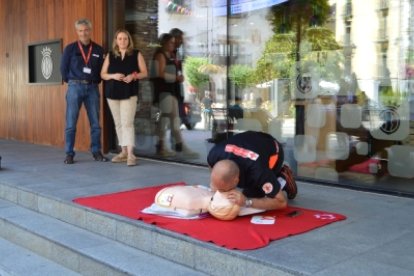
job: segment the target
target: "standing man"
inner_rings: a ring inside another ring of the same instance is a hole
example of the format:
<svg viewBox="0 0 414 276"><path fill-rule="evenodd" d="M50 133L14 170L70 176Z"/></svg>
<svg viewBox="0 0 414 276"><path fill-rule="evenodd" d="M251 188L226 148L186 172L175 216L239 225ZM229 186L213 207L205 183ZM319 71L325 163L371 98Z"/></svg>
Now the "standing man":
<svg viewBox="0 0 414 276"><path fill-rule="evenodd" d="M183 68L183 63L184 57L182 53L180 53L180 47L182 50L182 46L184 41L184 33L181 29L177 28L172 28L169 33L174 39L174 49L172 53L171 57L174 61L176 67L176 71L177 79L175 83L175 89L177 97L178 107L179 116L181 121L179 125L184 121L188 120L185 110L184 101L184 89L183 85L184 81ZM199 154L193 151L182 143L177 143L177 141L173 141L175 144L174 148L176 152L184 154L184 156L194 158L198 158Z"/></svg>
<svg viewBox="0 0 414 276"><path fill-rule="evenodd" d="M179 77L183 76L183 69L182 65L183 61L183 56L181 52L180 54L180 49L183 44L184 38L184 32L178 28L174 28L170 30L169 34L174 37L174 50L172 54L172 59L173 57L177 70L177 74ZM184 78L183 81L177 81L176 86L178 106L179 115L181 122L180 124L186 121L186 117L184 105L184 91L183 84ZM180 151L180 145L178 145L178 149L175 145L177 151Z"/></svg>
<svg viewBox="0 0 414 276"><path fill-rule="evenodd" d="M234 203L240 206L250 207L267 210L284 209L287 205L287 199L294 199L297 193L297 187L292 173L290 169L284 162L284 155L282 145L273 137L267 133L250 131L246 131L235 135L224 141L214 146L209 153L207 159L208 164L212 169L210 186L213 191L227 192L227 198ZM233 189L237 187L242 190Z"/></svg>
<svg viewBox="0 0 414 276"><path fill-rule="evenodd" d="M101 80L100 74L103 61L103 48L91 40L92 23L87 19L80 19L75 22L75 28L79 39L65 47L62 58L60 68L63 80L68 83L68 87L66 95L66 114L65 145L66 157L64 161L65 164L73 164L75 154L74 149L77 123L80 109L83 103L85 105L90 125L91 152L95 161L107 162L109 160L101 154L101 128L99 123L100 97L98 86Z"/></svg>
<svg viewBox="0 0 414 276"><path fill-rule="evenodd" d="M176 65L177 71L177 75L181 76L183 73L182 63L183 61L183 57L179 52L179 50L182 45L184 40L183 35L184 37L184 32L178 28L174 28L170 30L170 36L171 34L174 38L174 49L172 58L173 58ZM183 87L183 82L178 82L177 80L176 84L179 97L178 96L179 106L180 116L185 115L180 112L184 112L183 107L184 100Z"/></svg>

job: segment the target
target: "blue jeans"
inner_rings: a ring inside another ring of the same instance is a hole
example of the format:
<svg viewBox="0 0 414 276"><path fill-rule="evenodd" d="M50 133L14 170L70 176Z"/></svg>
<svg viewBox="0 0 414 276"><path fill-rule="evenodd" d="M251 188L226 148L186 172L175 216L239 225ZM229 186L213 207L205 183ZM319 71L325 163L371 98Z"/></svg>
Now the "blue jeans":
<svg viewBox="0 0 414 276"><path fill-rule="evenodd" d="M66 96L66 118L65 141L65 151L67 155L75 155L74 149L77 123L81 106L84 104L86 109L90 125L91 147L92 153L96 153L101 152L101 129L99 123L100 101L100 96L98 86L97 84L82 84L69 81Z"/></svg>

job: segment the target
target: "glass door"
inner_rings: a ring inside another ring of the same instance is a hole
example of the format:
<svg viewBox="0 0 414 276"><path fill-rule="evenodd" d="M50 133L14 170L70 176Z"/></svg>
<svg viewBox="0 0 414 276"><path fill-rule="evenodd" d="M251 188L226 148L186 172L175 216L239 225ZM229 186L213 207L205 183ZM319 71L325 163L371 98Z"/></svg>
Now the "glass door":
<svg viewBox="0 0 414 276"><path fill-rule="evenodd" d="M133 35L135 46L143 52L148 66L152 66L155 52L160 45L159 37L176 29L182 31L183 42L176 50L175 57L182 66L176 68L175 74L183 73L184 80L180 85L180 116L162 123L165 134L160 136L158 130L162 118L159 104L154 104L154 86L150 79L141 82L140 94L135 122L137 154L169 160L205 165L207 152L217 142L241 131L254 130L270 133L284 144L287 160L299 178L336 185L343 185L409 195L414 194L412 182L414 169L413 92L413 2L405 0L371 0L367 1L333 0L288 1L274 0L136 0L125 2L124 25ZM178 130L187 152L177 149L177 142L171 130ZM164 147L174 155L158 154L157 145L160 139L164 139Z"/></svg>

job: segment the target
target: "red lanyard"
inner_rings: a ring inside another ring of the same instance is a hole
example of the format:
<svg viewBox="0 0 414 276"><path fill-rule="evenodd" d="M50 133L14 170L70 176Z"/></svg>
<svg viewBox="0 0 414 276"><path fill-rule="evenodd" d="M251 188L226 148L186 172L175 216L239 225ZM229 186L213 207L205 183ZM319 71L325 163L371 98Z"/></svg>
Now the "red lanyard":
<svg viewBox="0 0 414 276"><path fill-rule="evenodd" d="M78 40L78 46L81 52L83 59L85 63L85 65L87 65L91 56L92 50L92 42L90 42L89 50L88 51L88 55L86 56L82 46L80 42Z"/></svg>

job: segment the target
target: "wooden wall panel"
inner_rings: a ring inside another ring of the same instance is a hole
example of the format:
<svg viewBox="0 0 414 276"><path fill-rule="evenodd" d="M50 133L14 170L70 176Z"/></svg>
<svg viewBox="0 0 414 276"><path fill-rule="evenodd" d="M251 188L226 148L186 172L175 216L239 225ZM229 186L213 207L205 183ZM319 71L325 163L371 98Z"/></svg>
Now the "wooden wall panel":
<svg viewBox="0 0 414 276"><path fill-rule="evenodd" d="M24 0L18 1L0 0L0 125L0 138L13 139L38 144L52 145L64 148L65 102L66 84L58 85L28 85L28 58L27 45L36 42L58 39L62 39L63 47L77 39L74 23L78 18L85 17L91 19L93 26L92 39L103 46L106 38L106 0ZM84 108L79 119L75 149L84 151L89 150L89 124ZM100 126L104 127L103 121Z"/></svg>

